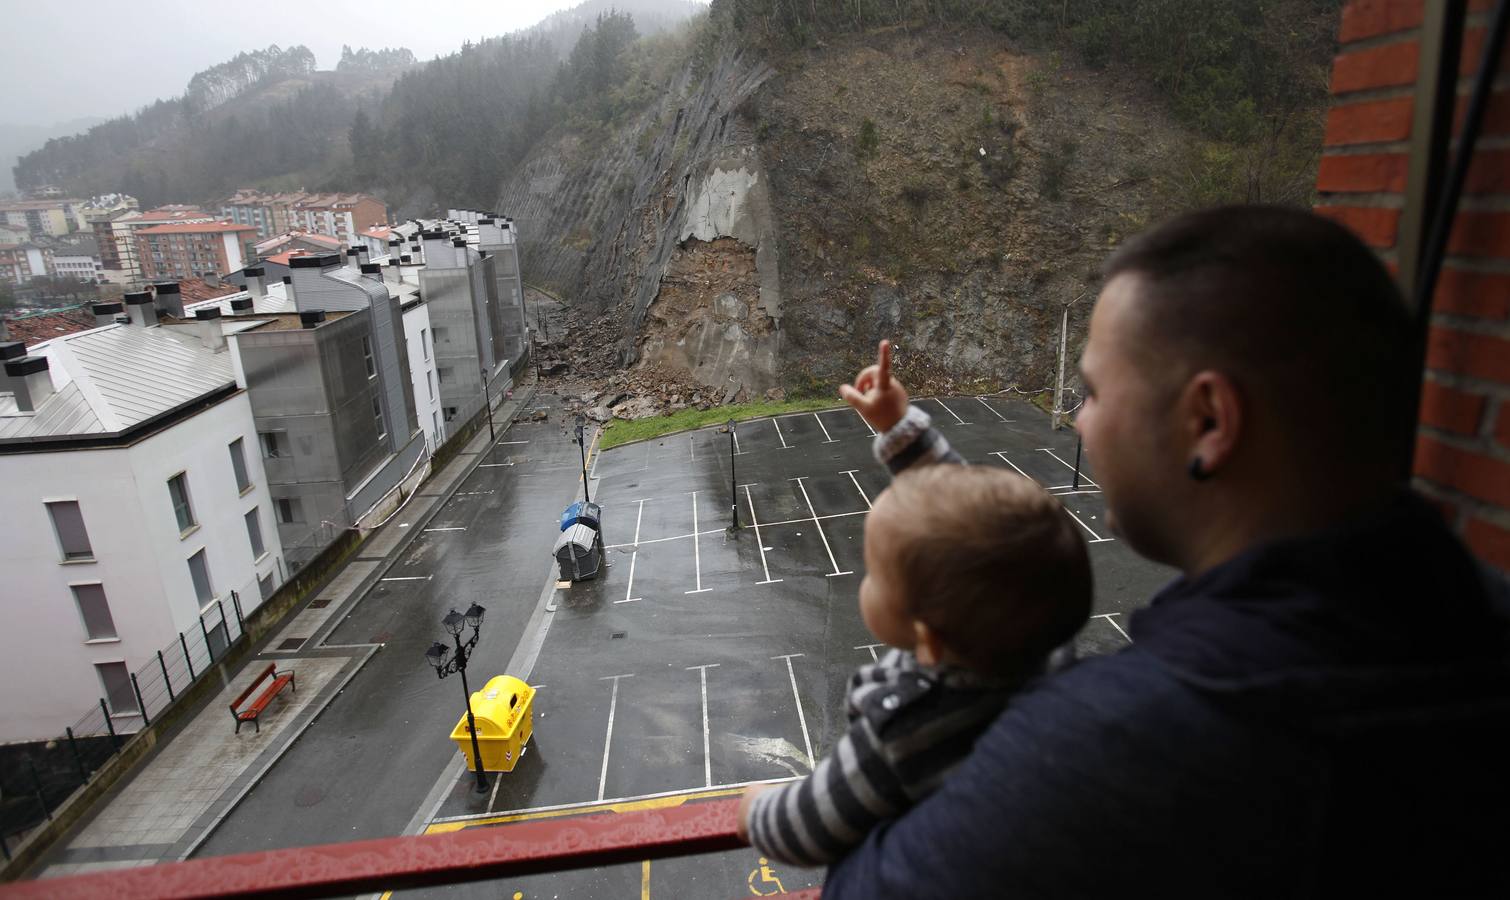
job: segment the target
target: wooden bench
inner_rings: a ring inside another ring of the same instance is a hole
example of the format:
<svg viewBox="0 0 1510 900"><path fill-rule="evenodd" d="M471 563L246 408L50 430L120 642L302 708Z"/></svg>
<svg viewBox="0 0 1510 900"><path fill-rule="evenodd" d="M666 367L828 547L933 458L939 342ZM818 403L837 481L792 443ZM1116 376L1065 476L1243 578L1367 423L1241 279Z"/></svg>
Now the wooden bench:
<svg viewBox="0 0 1510 900"><path fill-rule="evenodd" d="M261 673L230 705L230 710L236 722L236 734L243 722L251 721L259 734L260 726L258 719L261 713L284 686L291 686L296 692L295 674L293 670L277 672L275 664L270 664ZM241 708L242 704L271 678L271 680L257 697L246 708Z"/></svg>

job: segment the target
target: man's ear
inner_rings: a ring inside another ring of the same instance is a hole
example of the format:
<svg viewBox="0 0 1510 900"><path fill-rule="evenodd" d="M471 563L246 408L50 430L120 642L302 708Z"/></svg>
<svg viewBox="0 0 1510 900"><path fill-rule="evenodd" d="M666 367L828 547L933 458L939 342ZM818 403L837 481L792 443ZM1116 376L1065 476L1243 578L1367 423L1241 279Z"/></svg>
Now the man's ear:
<svg viewBox="0 0 1510 900"><path fill-rule="evenodd" d="M1202 478L1218 474L1230 461L1243 436L1245 409L1242 393L1235 382L1225 373L1215 370L1201 370L1189 379L1182 394L1178 411L1181 432L1187 443L1192 473L1203 472Z"/></svg>
<svg viewBox="0 0 1510 900"><path fill-rule="evenodd" d="M945 653L945 647L937 634L927 624L920 620L914 619L913 624L915 636L914 654L920 663L931 666L939 665L942 661Z"/></svg>

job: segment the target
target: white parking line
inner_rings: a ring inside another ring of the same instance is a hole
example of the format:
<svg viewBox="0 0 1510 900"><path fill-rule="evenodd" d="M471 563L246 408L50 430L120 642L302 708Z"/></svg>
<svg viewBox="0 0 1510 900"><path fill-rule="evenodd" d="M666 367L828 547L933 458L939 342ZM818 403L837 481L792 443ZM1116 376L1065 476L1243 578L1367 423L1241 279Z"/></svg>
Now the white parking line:
<svg viewBox="0 0 1510 900"><path fill-rule="evenodd" d="M464 527L460 526L451 526L447 527L431 527L423 529L424 532L454 532L468 530Z"/></svg>
<svg viewBox="0 0 1510 900"><path fill-rule="evenodd" d="M1090 534L1092 539L1088 543L1108 542L1114 540L1114 538L1104 538L1099 536L1088 526L1072 511L1066 507L1065 510L1086 532Z"/></svg>
<svg viewBox="0 0 1510 900"><path fill-rule="evenodd" d="M852 574L852 571L840 571L819 519L807 493L803 481L806 476L789 479L797 482L812 515L810 519L816 527L830 558L835 570L831 573L826 573L826 577L831 577Z"/></svg>
<svg viewBox="0 0 1510 900"><path fill-rule="evenodd" d="M693 530L692 536L694 544L694 553L696 572L696 590L683 592L687 594L706 592L712 589L702 589L700 575L700 543L696 502L697 490L692 492Z"/></svg>
<svg viewBox="0 0 1510 900"><path fill-rule="evenodd" d="M425 576L401 576L385 577L378 580L386 582L419 581L430 581L433 577L433 575Z"/></svg>
<svg viewBox="0 0 1510 900"><path fill-rule="evenodd" d="M632 587L637 556L637 549L639 542L640 529L645 499L640 499L639 504L633 542L635 549L632 553L629 580L624 600L613 601L617 603L635 602L641 599L632 596Z"/></svg>
<svg viewBox="0 0 1510 900"><path fill-rule="evenodd" d="M739 450L739 444L737 434L737 430L731 430L731 436L734 447L735 455L743 455L743 451Z"/></svg>
<svg viewBox="0 0 1510 900"><path fill-rule="evenodd" d="M1115 621L1115 617L1120 615L1120 613L1111 613L1109 614L1098 614L1091 617L1094 618L1103 618L1110 624L1130 643L1133 643L1130 635Z"/></svg>
<svg viewBox="0 0 1510 900"><path fill-rule="evenodd" d="M856 478L856 472L859 470L847 470L841 474L848 474L852 482L866 503L867 509L872 509L872 504L865 492L860 486Z"/></svg>
<svg viewBox="0 0 1510 900"><path fill-rule="evenodd" d="M857 416L865 426L872 437L876 437L876 433L867 421L861 416L857 410L853 410Z"/></svg>
<svg viewBox="0 0 1510 900"><path fill-rule="evenodd" d="M616 708L618 686L621 679L634 676L631 673L600 678L600 680L609 680L613 682L609 715L605 740L598 793L598 800L603 800L605 793L606 780Z"/></svg>
<svg viewBox="0 0 1510 900"><path fill-rule="evenodd" d="M953 410L945 404L940 398L930 398L956 419L957 423L961 425L973 424L964 420Z"/></svg>
<svg viewBox="0 0 1510 900"><path fill-rule="evenodd" d="M695 462L695 444L691 435L689 435L689 451L691 460Z"/></svg>
<svg viewBox="0 0 1510 900"><path fill-rule="evenodd" d="M874 644L861 645L854 647L855 650L868 650L872 658L873 662L878 662L878 656L875 648L887 646L885 644L873 643Z"/></svg>
<svg viewBox="0 0 1510 900"><path fill-rule="evenodd" d="M976 399L1003 422L1008 422L1013 420L1009 420L987 402L984 397L978 396L974 399Z"/></svg>
<svg viewBox="0 0 1510 900"><path fill-rule="evenodd" d="M478 466L481 468L510 467L515 465L514 461L505 463L483 463Z"/></svg>
<svg viewBox="0 0 1510 900"><path fill-rule="evenodd" d="M755 511L749 489L751 485L747 484L744 487L750 512L751 522L754 529L758 547L759 547L765 579L757 584L768 584L782 581L784 579L771 579L766 558L766 550L760 532L760 526Z"/></svg>
<svg viewBox="0 0 1510 900"><path fill-rule="evenodd" d="M701 666L685 667L689 670L699 670L702 708L702 724L705 778L705 787L712 787L710 749L710 735L708 715L707 684L706 669L720 666L718 664L706 664Z"/></svg>
<svg viewBox="0 0 1510 900"><path fill-rule="evenodd" d="M1038 484L1042 484L1013 463L1006 456L1004 452L994 451L989 455L995 455L1002 459L1005 463L1015 470L1024 477Z"/></svg>
<svg viewBox="0 0 1510 900"><path fill-rule="evenodd" d="M822 429L826 439L824 443L837 442L829 434L823 422L816 412L812 414Z"/></svg>
<svg viewBox="0 0 1510 900"><path fill-rule="evenodd" d="M472 496L496 493L494 490L485 490L483 491L459 492L454 493L453 496Z"/></svg>
<svg viewBox="0 0 1510 900"><path fill-rule="evenodd" d="M498 441L494 443L494 446L507 445L523 445L531 442L524 440L519 441Z"/></svg>
<svg viewBox="0 0 1510 900"><path fill-rule="evenodd" d="M779 426L779 421L775 418L769 419L775 428L782 445L782 449L790 449L790 446L786 442Z"/></svg>
<svg viewBox="0 0 1510 900"><path fill-rule="evenodd" d="M1039 451L1047 453L1053 458L1066 467L1074 471L1076 467L1061 458L1050 448L1039 448ZM1099 485L1094 482L1082 471L1080 477L1082 481L1095 487L1099 488Z"/></svg>
<svg viewBox="0 0 1510 900"><path fill-rule="evenodd" d="M810 770L814 767L814 756L802 704L795 679L793 667L791 660L795 657L800 657L805 654L797 653L771 658L785 660L794 697L794 701L796 706L808 761L808 766Z"/></svg>

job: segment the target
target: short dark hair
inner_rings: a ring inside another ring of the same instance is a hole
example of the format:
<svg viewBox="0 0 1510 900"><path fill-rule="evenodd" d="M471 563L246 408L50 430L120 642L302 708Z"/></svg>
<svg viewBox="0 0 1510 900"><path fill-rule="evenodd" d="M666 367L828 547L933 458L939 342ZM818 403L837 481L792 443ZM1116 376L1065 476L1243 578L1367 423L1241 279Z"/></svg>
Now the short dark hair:
<svg viewBox="0 0 1510 900"><path fill-rule="evenodd" d="M1038 669L1053 650L1071 639L1088 618L1092 594L1092 578L1086 544L1059 501L1028 479L996 467L939 464L903 472L887 490L896 514L892 520L895 543L885 564L899 583L908 615L925 623L970 670L1005 676L1027 675Z"/></svg>
<svg viewBox="0 0 1510 900"><path fill-rule="evenodd" d="M1407 421L1416 389L1411 316L1398 288L1375 254L1342 225L1305 210L1275 206L1226 206L1181 216L1129 239L1103 264L1106 280L1129 273L1141 280L1136 292L1150 341L1198 368L1217 368L1284 407L1293 438L1369 448L1371 460L1383 449L1396 461L1413 432Z"/></svg>

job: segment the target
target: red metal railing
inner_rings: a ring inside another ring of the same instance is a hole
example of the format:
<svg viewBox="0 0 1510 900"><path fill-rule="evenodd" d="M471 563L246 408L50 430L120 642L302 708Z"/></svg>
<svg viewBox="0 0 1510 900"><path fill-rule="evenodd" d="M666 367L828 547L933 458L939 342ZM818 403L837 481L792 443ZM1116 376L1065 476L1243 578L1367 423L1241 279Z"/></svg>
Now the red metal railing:
<svg viewBox="0 0 1510 900"><path fill-rule="evenodd" d="M737 798L621 813L612 812L474 828L446 834L377 839L217 857L78 876L14 883L0 887L0 898L88 898L180 900L191 898L312 898L461 883L734 850L746 845L735 834ZM817 900L818 888L784 895Z"/></svg>

